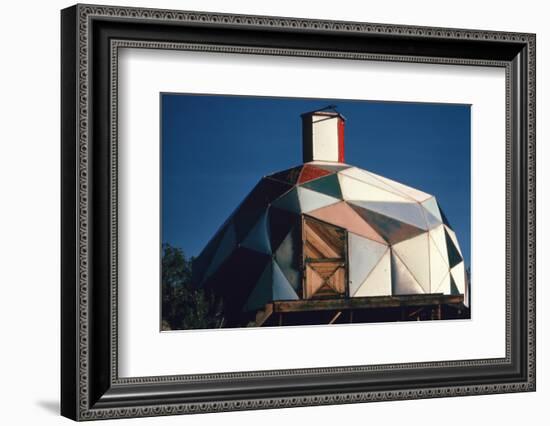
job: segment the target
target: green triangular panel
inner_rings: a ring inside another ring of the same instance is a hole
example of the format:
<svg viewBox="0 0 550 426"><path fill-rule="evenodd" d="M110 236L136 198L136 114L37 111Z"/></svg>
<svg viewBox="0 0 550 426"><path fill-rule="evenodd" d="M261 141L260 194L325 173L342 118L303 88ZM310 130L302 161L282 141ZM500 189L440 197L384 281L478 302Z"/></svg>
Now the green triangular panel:
<svg viewBox="0 0 550 426"><path fill-rule="evenodd" d="M282 196L277 199L273 201L272 206L285 210L290 211L296 213L300 213L301 211L297 188L295 187Z"/></svg>
<svg viewBox="0 0 550 426"><path fill-rule="evenodd" d="M272 300L273 296L272 286L273 276L273 265L270 261L265 268L248 298L248 299L243 308L244 311L252 311L263 308L266 304Z"/></svg>
<svg viewBox="0 0 550 426"><path fill-rule="evenodd" d="M449 264L450 268L452 268L460 263L463 259L458 250L455 246L452 240L448 234L447 230L445 230L445 236L449 260Z"/></svg>
<svg viewBox="0 0 550 426"><path fill-rule="evenodd" d="M271 250L267 226L267 211L262 214L257 222L248 234L242 243L242 246L247 248L267 254L271 254Z"/></svg>
<svg viewBox="0 0 550 426"><path fill-rule="evenodd" d="M312 190L318 192L340 199L342 199L342 195L337 174L333 174L328 176L316 179L308 182L302 185L304 187Z"/></svg>

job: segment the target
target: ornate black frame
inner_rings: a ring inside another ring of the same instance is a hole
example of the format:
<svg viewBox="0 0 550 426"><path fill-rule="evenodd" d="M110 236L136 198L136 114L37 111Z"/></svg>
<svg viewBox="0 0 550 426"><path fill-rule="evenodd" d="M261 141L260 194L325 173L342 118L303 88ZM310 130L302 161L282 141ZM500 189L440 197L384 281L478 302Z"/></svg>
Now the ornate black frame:
<svg viewBox="0 0 550 426"><path fill-rule="evenodd" d="M535 35L527 34L345 22L82 5L77 5L61 11L62 83L62 269L61 414L75 420L82 420L328 404L511 392L535 390ZM507 323L506 358L371 366L359 366L182 376L119 378L117 371L117 227L116 204L117 200L116 135L117 52L120 47L178 49L377 60L495 66L505 68L507 79L506 249Z"/></svg>

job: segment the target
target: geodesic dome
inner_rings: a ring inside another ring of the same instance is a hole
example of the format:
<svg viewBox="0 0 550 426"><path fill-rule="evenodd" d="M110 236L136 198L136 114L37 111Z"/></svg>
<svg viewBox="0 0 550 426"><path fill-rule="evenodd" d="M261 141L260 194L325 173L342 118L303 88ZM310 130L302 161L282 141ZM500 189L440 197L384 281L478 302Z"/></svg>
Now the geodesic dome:
<svg viewBox="0 0 550 426"><path fill-rule="evenodd" d="M464 261L457 238L434 196L359 168L342 163L313 161L263 178L219 230L193 264L193 275L196 285L214 289L226 299L234 311L251 312L262 308L269 302L283 300L401 296L420 294L467 294L467 284Z"/></svg>

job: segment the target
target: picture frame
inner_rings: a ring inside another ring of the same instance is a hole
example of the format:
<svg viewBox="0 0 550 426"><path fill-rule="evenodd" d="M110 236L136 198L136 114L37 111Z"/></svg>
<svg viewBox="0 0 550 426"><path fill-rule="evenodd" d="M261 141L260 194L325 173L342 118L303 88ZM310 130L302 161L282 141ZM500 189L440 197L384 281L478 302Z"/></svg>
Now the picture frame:
<svg viewBox="0 0 550 426"><path fill-rule="evenodd" d="M61 414L74 420L85 420L258 409L530 391L535 391L535 34L347 22L89 5L79 4L61 11L61 98L62 104L61 137L62 248L61 283ZM506 196L506 229L502 230L506 238L506 326L505 357L351 366L329 365L322 368L289 369L139 377L119 377L118 332L118 206L117 91L121 76L117 74L117 49L126 47L141 49L186 49L279 57L289 55L320 58L497 67L505 69L506 82Z"/></svg>

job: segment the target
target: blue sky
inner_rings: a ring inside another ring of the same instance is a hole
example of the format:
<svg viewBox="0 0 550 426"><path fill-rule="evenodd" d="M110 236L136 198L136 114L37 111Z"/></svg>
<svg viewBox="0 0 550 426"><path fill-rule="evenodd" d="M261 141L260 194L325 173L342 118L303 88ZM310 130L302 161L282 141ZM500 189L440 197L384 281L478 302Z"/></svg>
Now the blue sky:
<svg viewBox="0 0 550 426"><path fill-rule="evenodd" d="M187 256L197 256L215 232L256 184L261 177L302 163L301 123L300 114L332 104L347 118L345 134L345 162L435 195L458 237L466 263L470 264L470 111L469 105L358 101L327 99L276 98L205 95L161 94L162 176L162 241L183 249Z"/></svg>

